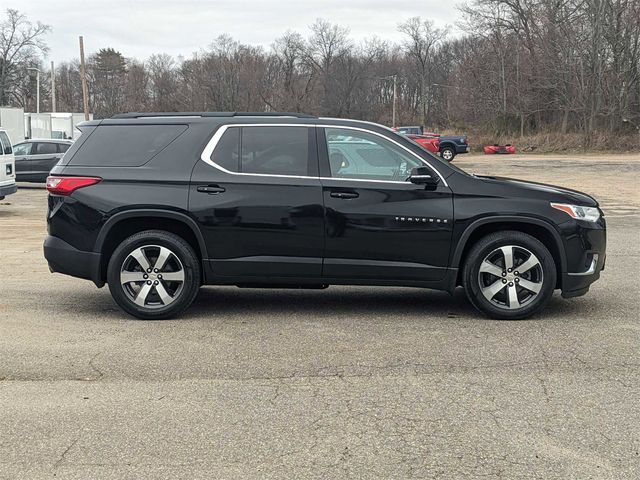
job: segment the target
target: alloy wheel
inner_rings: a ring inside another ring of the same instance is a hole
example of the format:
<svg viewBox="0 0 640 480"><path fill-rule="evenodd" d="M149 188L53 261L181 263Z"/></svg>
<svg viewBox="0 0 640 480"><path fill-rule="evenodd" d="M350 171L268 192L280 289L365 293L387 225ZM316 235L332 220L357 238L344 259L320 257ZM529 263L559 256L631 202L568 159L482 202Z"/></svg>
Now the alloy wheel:
<svg viewBox="0 0 640 480"><path fill-rule="evenodd" d="M120 283L125 293L132 302L141 307L153 309L163 308L171 304L179 297L185 283L185 272L182 263L175 253L163 246L155 245L147 245L135 249L125 258L120 271Z"/></svg>
<svg viewBox="0 0 640 480"><path fill-rule="evenodd" d="M522 247L514 245L508 245L497 248L487 255L479 266L478 281L482 295L490 302L497 307L510 310L521 308L531 303L538 296L543 286L543 270L540 260L530 251Z"/></svg>
<svg viewBox="0 0 640 480"><path fill-rule="evenodd" d="M451 150L447 149L444 149L442 153L442 158L447 161L451 161L452 157L453 159L453 154Z"/></svg>

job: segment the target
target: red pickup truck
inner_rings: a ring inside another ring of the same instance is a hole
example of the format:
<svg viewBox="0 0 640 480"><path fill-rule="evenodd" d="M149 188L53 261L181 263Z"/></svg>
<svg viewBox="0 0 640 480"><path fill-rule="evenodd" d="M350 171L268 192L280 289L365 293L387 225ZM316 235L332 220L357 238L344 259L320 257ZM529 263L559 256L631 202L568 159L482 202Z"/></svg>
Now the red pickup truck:
<svg viewBox="0 0 640 480"><path fill-rule="evenodd" d="M456 136L445 136L430 132L425 132L423 126L401 126L393 128L395 131L406 136L415 135L423 135L429 137L438 137L439 141L439 153L444 160L451 162L457 154L466 153L470 151L466 135Z"/></svg>
<svg viewBox="0 0 640 480"><path fill-rule="evenodd" d="M407 134L406 136L430 152L435 154L439 153L440 149L440 142L439 137L425 135L411 134Z"/></svg>

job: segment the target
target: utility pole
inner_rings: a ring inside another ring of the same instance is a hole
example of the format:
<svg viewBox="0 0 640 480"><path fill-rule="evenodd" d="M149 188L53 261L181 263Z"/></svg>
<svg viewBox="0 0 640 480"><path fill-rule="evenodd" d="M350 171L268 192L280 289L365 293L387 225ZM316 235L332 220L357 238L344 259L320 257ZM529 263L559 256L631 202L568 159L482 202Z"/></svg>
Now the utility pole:
<svg viewBox="0 0 640 480"><path fill-rule="evenodd" d="M393 74L393 97L392 118L392 127L396 128L396 109L397 87L397 74Z"/></svg>
<svg viewBox="0 0 640 480"><path fill-rule="evenodd" d="M392 111L392 127L396 127L396 115L397 93L397 74L381 77L366 77L371 79L380 81L381 80L386 81L393 80L393 88Z"/></svg>
<svg viewBox="0 0 640 480"><path fill-rule="evenodd" d="M89 114L88 91L86 77L85 64L84 51L83 36L79 36L80 56L80 73L82 86L83 98L83 105L84 111L85 121L89 121Z"/></svg>
<svg viewBox="0 0 640 480"><path fill-rule="evenodd" d="M40 113L40 70L34 67L30 67L26 70L32 71L36 71L36 80L37 84L36 101L37 105L36 106L36 113Z"/></svg>
<svg viewBox="0 0 640 480"><path fill-rule="evenodd" d="M55 80L55 68L54 63L55 62L51 61L51 94L52 108L52 112L56 113L56 99Z"/></svg>

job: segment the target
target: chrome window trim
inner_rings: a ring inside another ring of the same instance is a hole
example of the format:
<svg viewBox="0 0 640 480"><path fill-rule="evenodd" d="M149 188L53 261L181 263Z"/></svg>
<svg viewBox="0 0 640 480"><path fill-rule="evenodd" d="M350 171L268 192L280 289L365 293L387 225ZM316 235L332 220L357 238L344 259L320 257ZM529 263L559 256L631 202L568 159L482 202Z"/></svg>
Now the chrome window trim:
<svg viewBox="0 0 640 480"><path fill-rule="evenodd" d="M390 132L397 133L390 127L375 122L360 120L357 122L361 123L378 127L386 130ZM320 120L339 121L343 121L346 119L341 119L333 117L319 117ZM338 124L331 127L339 128ZM367 130L365 129L365 131L369 131ZM358 127L353 127L356 128Z"/></svg>
<svg viewBox="0 0 640 480"><path fill-rule="evenodd" d="M322 124L277 123L234 123L230 124L224 124L219 127L209 141L202 152L200 157L203 162L227 174L243 176L283 178L292 178L311 179L366 182L375 183L400 184L410 184L410 182L402 181L395 181L326 177L303 176L280 174L269 174L238 172L229 171L211 160L211 156L224 133L230 128L239 127L289 127L312 128L331 128L352 130L359 131L378 136L392 143L401 148L430 168L438 175L444 186L448 187L448 183L441 173L432 165L426 160L400 143L377 132L363 128L350 126Z"/></svg>
<svg viewBox="0 0 640 480"><path fill-rule="evenodd" d="M263 123L255 124L250 123L244 124L234 124L221 125L207 144L204 149L201 155L201 160L213 167L225 173L233 175L259 177L286 178L317 179L320 177L308 176L302 176L278 174L264 174L256 173L236 172L230 171L219 165L211 160L211 156L221 138L228 129L234 127L252 127L263 126L286 127L294 126L306 128L315 127L315 125L309 124L285 124L281 123L275 124L267 124Z"/></svg>

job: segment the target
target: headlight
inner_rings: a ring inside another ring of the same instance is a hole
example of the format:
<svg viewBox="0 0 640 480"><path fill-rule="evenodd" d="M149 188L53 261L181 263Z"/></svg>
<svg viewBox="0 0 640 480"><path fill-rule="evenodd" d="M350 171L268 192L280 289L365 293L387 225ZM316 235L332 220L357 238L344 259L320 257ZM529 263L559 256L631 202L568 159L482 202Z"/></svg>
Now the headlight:
<svg viewBox="0 0 640 480"><path fill-rule="evenodd" d="M592 222L596 222L600 217L600 210L596 207L589 207L565 204L554 203L550 203L551 207L562 211L566 213L570 216L575 219L587 221Z"/></svg>

